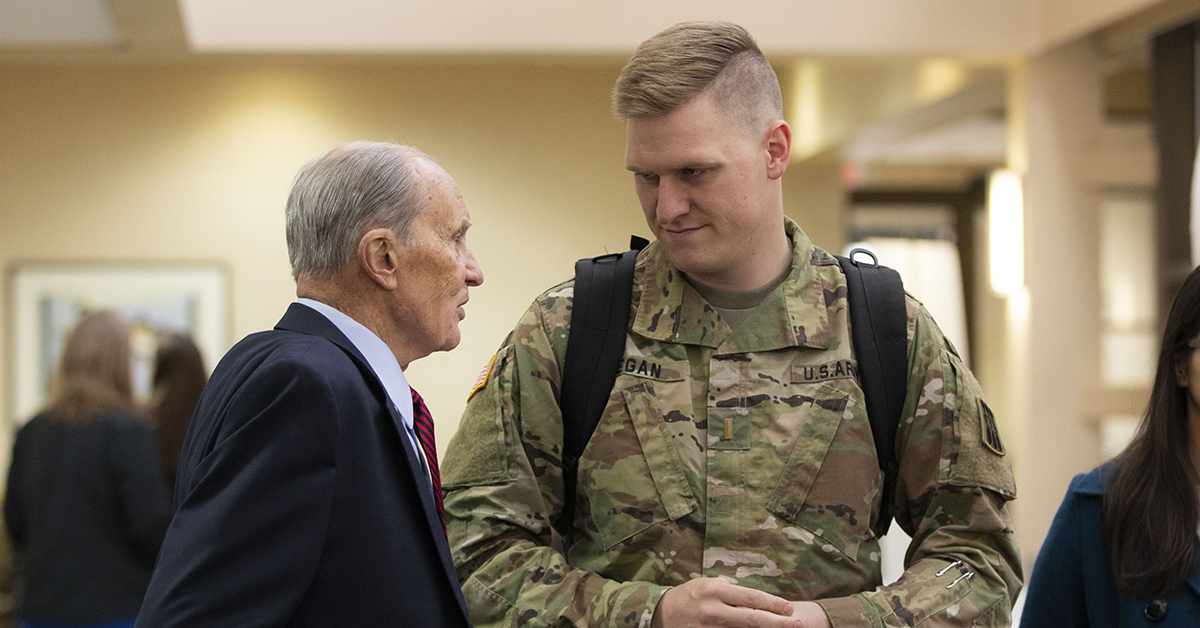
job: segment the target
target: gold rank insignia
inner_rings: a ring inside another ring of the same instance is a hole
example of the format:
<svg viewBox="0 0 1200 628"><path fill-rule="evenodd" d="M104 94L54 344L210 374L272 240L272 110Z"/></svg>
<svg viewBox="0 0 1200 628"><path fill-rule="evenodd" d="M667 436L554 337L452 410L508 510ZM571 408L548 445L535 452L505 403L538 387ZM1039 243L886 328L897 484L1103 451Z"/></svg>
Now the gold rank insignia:
<svg viewBox="0 0 1200 628"><path fill-rule="evenodd" d="M483 369L479 375L467 397L467 402L470 402L471 398L480 390L485 387L491 371L495 363L497 354L494 354Z"/></svg>

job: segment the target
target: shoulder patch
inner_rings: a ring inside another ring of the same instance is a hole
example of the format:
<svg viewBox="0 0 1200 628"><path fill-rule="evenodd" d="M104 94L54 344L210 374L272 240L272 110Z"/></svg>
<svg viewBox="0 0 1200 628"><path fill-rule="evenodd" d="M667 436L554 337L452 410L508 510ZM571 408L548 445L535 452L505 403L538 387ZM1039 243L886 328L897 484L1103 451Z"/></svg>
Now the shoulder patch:
<svg viewBox="0 0 1200 628"><path fill-rule="evenodd" d="M1001 456L1005 455L1005 450L1002 444L994 417L992 412L985 402L980 400L981 439L984 446L990 451Z"/></svg>
<svg viewBox="0 0 1200 628"><path fill-rule="evenodd" d="M467 402L469 402L474 395L486 385L492 369L496 361L497 354L494 354L490 359L479 375L467 397Z"/></svg>

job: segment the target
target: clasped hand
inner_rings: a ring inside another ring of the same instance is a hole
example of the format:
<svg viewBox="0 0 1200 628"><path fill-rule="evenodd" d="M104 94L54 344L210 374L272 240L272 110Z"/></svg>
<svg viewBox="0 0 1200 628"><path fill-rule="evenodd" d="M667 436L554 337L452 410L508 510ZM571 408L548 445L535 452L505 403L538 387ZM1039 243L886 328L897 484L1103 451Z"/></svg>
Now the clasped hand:
<svg viewBox="0 0 1200 628"><path fill-rule="evenodd" d="M720 578L697 578L670 589L661 599L655 610L651 626L657 628L828 628L830 624L822 608L814 602L790 602L782 598L757 590L732 584Z"/></svg>

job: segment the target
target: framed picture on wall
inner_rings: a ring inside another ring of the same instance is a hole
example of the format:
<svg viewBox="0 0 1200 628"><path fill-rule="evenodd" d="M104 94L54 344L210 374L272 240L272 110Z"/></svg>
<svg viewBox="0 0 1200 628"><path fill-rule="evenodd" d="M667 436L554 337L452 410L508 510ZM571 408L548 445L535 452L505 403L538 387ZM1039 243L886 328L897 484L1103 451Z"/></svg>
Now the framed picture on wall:
<svg viewBox="0 0 1200 628"><path fill-rule="evenodd" d="M134 391L140 401L149 397L157 339L163 331L192 335L210 370L229 347L230 319L228 267L219 263L159 263L19 261L11 265L7 276L9 312L7 319L8 384L6 393L10 421L17 426L32 417L45 403L47 390L56 370L65 337L85 312L108 309L119 313L131 327Z"/></svg>

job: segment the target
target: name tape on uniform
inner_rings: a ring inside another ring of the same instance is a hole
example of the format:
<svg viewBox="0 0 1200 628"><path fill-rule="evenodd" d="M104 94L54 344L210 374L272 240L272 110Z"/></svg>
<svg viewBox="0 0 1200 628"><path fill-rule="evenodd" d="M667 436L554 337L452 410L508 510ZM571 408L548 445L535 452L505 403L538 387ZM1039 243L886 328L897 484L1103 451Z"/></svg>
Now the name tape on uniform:
<svg viewBox="0 0 1200 628"><path fill-rule="evenodd" d="M849 360L839 360L834 362L817 365L793 365L792 370L792 383L810 383L843 378L858 379L857 364Z"/></svg>

